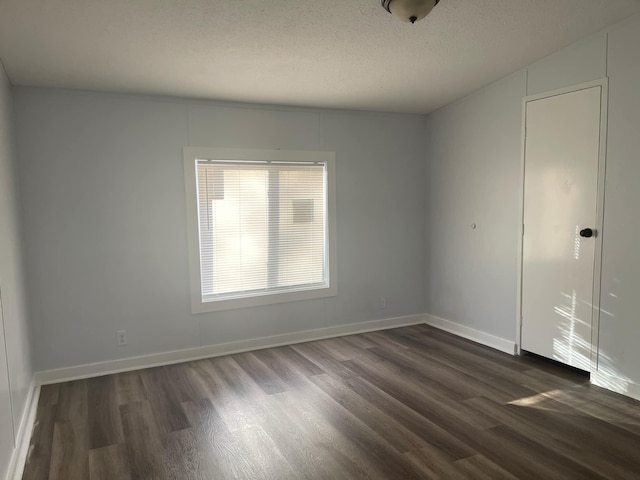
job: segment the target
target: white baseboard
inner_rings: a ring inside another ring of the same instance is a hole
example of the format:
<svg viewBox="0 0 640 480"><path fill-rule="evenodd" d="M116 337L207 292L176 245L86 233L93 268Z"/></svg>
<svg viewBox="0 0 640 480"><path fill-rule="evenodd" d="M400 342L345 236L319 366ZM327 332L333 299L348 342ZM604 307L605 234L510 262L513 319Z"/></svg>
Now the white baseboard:
<svg viewBox="0 0 640 480"><path fill-rule="evenodd" d="M516 350L516 345L514 341L507 340L454 322L433 315L425 314L425 323L432 326L456 335L509 354L514 355Z"/></svg>
<svg viewBox="0 0 640 480"><path fill-rule="evenodd" d="M34 377L31 383L27 397L25 409L23 413L21 421L17 431L16 446L11 457L7 474L6 480L21 480L30 445L31 436L33 431L36 415L40 392L40 386Z"/></svg>
<svg viewBox="0 0 640 480"><path fill-rule="evenodd" d="M355 334L388 329L424 323L424 318L421 314L404 317L385 319L285 334L227 343L127 358L38 372L36 376L38 383L43 385L81 379L134 370L178 363L255 350Z"/></svg>
<svg viewBox="0 0 640 480"><path fill-rule="evenodd" d="M640 385L629 380L610 374L599 371L591 372L590 379L591 383L595 385L632 398L640 401Z"/></svg>

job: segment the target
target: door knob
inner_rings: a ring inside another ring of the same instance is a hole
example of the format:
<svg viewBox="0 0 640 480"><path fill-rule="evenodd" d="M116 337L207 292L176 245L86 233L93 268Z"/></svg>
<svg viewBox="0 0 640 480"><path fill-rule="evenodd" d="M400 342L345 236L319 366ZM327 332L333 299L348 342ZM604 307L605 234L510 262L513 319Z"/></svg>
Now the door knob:
<svg viewBox="0 0 640 480"><path fill-rule="evenodd" d="M590 228L586 228L584 229L583 229L579 232L581 237L586 238L590 238L595 235L595 231Z"/></svg>

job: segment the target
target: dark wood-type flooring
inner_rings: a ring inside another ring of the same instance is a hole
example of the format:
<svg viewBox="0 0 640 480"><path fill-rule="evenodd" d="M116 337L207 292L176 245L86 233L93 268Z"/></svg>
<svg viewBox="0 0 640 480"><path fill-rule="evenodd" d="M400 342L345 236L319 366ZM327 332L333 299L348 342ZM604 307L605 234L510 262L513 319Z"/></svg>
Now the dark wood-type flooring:
<svg viewBox="0 0 640 480"><path fill-rule="evenodd" d="M512 357L425 326L414 326L160 367L43 387L24 480L243 479L259 480L418 479L640 479L640 403L589 385L585 375L533 356Z"/></svg>

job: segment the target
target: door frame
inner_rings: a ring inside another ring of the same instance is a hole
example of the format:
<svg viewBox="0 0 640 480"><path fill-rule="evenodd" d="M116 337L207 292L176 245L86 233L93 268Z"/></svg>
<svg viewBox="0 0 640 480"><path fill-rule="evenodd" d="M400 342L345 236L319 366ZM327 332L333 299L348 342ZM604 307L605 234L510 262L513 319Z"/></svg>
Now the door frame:
<svg viewBox="0 0 640 480"><path fill-rule="evenodd" d="M522 293L523 271L524 200L525 171L526 157L526 125L527 103L534 101L601 86L600 133L600 141L598 157L596 216L595 227L597 234L595 238L594 265L594 273L592 293L592 317L591 338L590 373L595 373L598 368L598 352L600 312L602 251L604 216L604 199L606 175L606 166L608 111L608 77L542 93L523 97L522 104L521 152L519 206L517 279L516 355L521 355L522 331Z"/></svg>

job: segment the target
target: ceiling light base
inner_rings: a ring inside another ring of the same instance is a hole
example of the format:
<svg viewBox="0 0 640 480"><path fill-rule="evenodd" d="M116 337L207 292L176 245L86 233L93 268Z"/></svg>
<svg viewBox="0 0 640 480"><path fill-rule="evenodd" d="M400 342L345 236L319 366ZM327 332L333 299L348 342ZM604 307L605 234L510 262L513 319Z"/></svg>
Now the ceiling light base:
<svg viewBox="0 0 640 480"><path fill-rule="evenodd" d="M402 21L412 23L412 24L428 15L433 8L439 3L439 0L381 0L382 7L394 16Z"/></svg>

